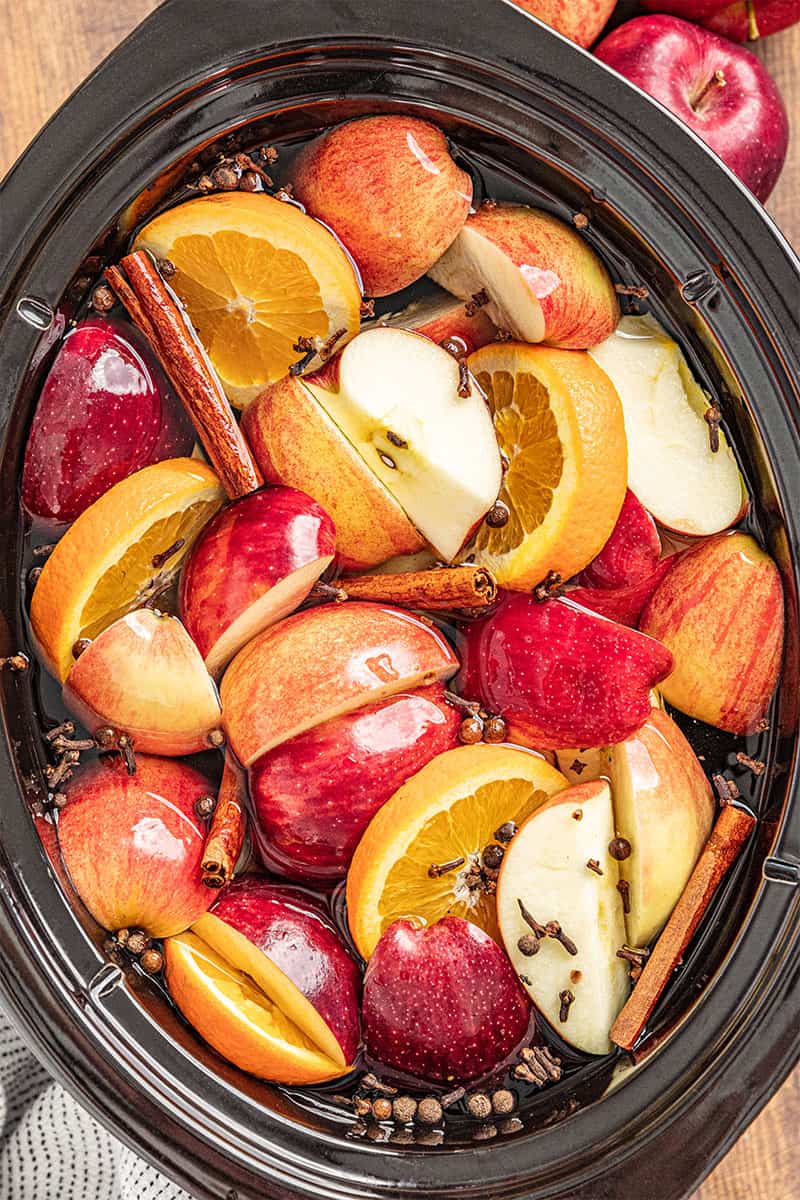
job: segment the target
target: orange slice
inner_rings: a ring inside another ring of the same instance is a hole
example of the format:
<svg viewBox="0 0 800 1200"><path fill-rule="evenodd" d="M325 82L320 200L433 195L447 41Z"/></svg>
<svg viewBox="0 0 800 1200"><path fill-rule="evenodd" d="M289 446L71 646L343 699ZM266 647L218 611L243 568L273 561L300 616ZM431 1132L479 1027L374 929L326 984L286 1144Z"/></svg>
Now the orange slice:
<svg viewBox="0 0 800 1200"><path fill-rule="evenodd" d="M432 924L446 915L458 915L476 923L499 940L493 895L483 888L469 888L466 881L471 866L479 864L482 849L496 840L495 831L510 820L520 826L545 800L569 786L566 777L533 752L511 747L482 745L460 747L439 755L401 787L373 818L355 852L347 878L348 923L359 952L368 959L385 929L399 917L413 917ZM430 866L448 864L463 857L464 864L432 879Z"/></svg>
<svg viewBox="0 0 800 1200"><path fill-rule="evenodd" d="M64 682L75 660L72 648L80 638L93 639L121 616L139 607L175 575L200 531L225 500L225 494L214 471L196 459L180 458L153 464L120 481L81 514L63 536L45 564L33 594L31 616L33 632L50 671ZM158 558L177 547L162 564Z"/></svg>
<svg viewBox="0 0 800 1200"><path fill-rule="evenodd" d="M500 447L509 462L499 498L509 509L509 521L498 529L482 524L474 544L476 560L492 570L503 587L525 591L542 581L549 571L558 572L565 581L580 571L599 553L614 527L624 499L627 480L627 447L622 406L613 384L587 353L514 343L492 343L469 356L469 367L488 397Z"/></svg>
<svg viewBox="0 0 800 1200"><path fill-rule="evenodd" d="M318 1045L253 978L233 965L193 931L168 938L164 943L166 978L171 996L185 1018L205 1040L225 1058L242 1069L262 1078L289 1085L319 1083L348 1073L351 1067L345 1064L340 1053L336 1061L323 1052ZM281 977L290 993L297 990L277 967L272 971Z"/></svg>
<svg viewBox="0 0 800 1200"><path fill-rule="evenodd" d="M182 300L232 403L244 408L268 384L282 378L303 353L294 348L300 338L308 338L319 349L337 334L335 345L340 349L359 330L361 293L356 273L342 245L326 227L305 214L296 206L262 194L236 192L204 196L169 209L147 224L136 239L136 247L150 250L156 257L169 259L177 270L170 284Z"/></svg>

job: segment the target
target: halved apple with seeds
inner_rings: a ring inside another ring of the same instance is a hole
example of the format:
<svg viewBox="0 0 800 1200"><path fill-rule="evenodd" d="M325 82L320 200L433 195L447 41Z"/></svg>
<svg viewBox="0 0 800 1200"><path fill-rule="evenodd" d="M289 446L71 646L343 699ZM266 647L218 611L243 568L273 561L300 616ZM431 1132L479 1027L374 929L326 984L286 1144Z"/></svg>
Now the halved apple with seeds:
<svg viewBox="0 0 800 1200"><path fill-rule="evenodd" d="M166 978L171 997L185 1017L204 1039L235 1065L260 1077L284 1084L315 1084L349 1073L356 1056L359 1042L360 972L322 909L305 894L251 875L230 885L213 912L195 922L191 931L165 941Z"/></svg>

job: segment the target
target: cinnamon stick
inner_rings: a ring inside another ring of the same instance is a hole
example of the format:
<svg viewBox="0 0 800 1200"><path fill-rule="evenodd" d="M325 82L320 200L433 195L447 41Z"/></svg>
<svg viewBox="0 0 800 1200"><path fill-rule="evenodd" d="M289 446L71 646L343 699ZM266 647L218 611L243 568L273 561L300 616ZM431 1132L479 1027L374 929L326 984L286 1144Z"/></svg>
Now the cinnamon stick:
<svg viewBox="0 0 800 1200"><path fill-rule="evenodd" d="M491 572L482 567L469 565L450 568L441 568L398 574L367 574L338 579L334 585L320 584L312 592L313 597L337 600L363 600L392 604L401 607L435 610L448 610L485 608L495 600L497 593L497 584Z"/></svg>
<svg viewBox="0 0 800 1200"><path fill-rule="evenodd" d="M744 810L729 804L723 807L704 849L627 1002L619 1014L610 1032L611 1041L629 1051L638 1039L724 877L736 859L756 824L755 816Z"/></svg>
<svg viewBox="0 0 800 1200"><path fill-rule="evenodd" d="M235 866L243 846L245 830L244 796L239 773L227 755L216 806L210 825L201 863L202 881L208 888L220 889L232 881Z"/></svg>
<svg viewBox="0 0 800 1200"><path fill-rule="evenodd" d="M106 272L107 281L137 326L145 334L190 417L208 456L230 498L246 495L262 485L263 480L216 373L192 326L187 313L174 293L165 283L148 252L138 251L124 257L118 267L111 267Z"/></svg>

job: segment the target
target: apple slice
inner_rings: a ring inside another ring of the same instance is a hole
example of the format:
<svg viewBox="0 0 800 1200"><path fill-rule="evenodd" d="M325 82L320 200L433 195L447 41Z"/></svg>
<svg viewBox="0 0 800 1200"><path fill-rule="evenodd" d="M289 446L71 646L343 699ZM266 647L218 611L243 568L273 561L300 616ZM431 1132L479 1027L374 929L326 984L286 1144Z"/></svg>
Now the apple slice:
<svg viewBox="0 0 800 1200"><path fill-rule="evenodd" d="M777 566L748 533L734 532L701 541L679 557L653 595L641 616L641 631L660 639L674 653L674 669L660 687L666 700L687 715L738 735L753 733L765 715L777 682L783 656L785 612L782 580Z"/></svg>
<svg viewBox="0 0 800 1200"><path fill-rule="evenodd" d="M446 640L431 627L407 612L375 604L349 601L340 605L327 605L297 613L265 631L238 654L222 678L221 693L225 726L232 748L244 766L249 767L268 750L328 720L397 693L409 691L452 676L459 664Z"/></svg>
<svg viewBox="0 0 800 1200"><path fill-rule="evenodd" d="M468 310L464 302L442 289L431 285L432 291L424 296L411 302L398 312L379 316L361 326L363 332L378 325L409 330L422 334L438 344L450 339L463 346L464 353L469 354L493 341L498 331L483 307Z"/></svg>
<svg viewBox="0 0 800 1200"><path fill-rule="evenodd" d="M304 380L309 390L399 504L415 526L445 560L452 561L497 497L502 479L501 459L486 399L473 379L461 387L459 366L452 356L427 338L409 331L380 327L361 333L324 369Z"/></svg>
<svg viewBox="0 0 800 1200"><path fill-rule="evenodd" d="M715 812L715 803L711 787L692 749L676 724L664 711L654 708L644 726L628 739L610 748L609 759L617 833L631 844L631 854L619 863L620 875L630 884L630 913L626 916L627 940L630 946L644 946L651 942L668 919L685 886L711 831Z"/></svg>
<svg viewBox="0 0 800 1200"><path fill-rule="evenodd" d="M395 556L412 555L424 550L425 542L391 494L322 409L301 378L289 376L268 387L244 412L242 426L266 481L302 490L314 498L333 519L336 530L336 546L339 563L345 571L366 570Z"/></svg>
<svg viewBox="0 0 800 1200"><path fill-rule="evenodd" d="M287 487L273 487L246 496L224 508L204 529L183 567L180 594L180 613L185 625L204 658L209 672L216 676L245 644L268 626L289 615L303 600L333 559L335 548L335 528L325 509L304 493Z"/></svg>
<svg viewBox="0 0 800 1200"><path fill-rule="evenodd" d="M465 301L484 291L489 298L484 310L495 324L519 340L536 343L542 341L564 349L585 349L602 341L614 331L619 319L619 307L615 289L605 267L586 241L573 229L548 213L517 204L484 205L471 215L451 247L429 271L429 277Z"/></svg>
<svg viewBox="0 0 800 1200"><path fill-rule="evenodd" d="M617 888L619 868L607 849L615 834L610 787L606 781L600 780L572 787L538 809L522 827L506 850L497 885L498 921L507 953L536 1007L565 1041L586 1054L604 1054L610 1052L609 1030L629 994L628 966L616 953L626 942L623 902ZM556 921L576 952L572 953L555 936L537 936L526 915L541 927Z"/></svg>
<svg viewBox="0 0 800 1200"><path fill-rule="evenodd" d="M464 624L461 646L463 669L458 681L460 694L480 700L488 710L502 714L508 723L510 740L531 748L560 750L564 746L596 746L614 743L630 735L643 723L650 711L649 690L669 673L673 665L672 654L659 642L625 626L618 625L564 598L541 602L520 593L505 593L492 615Z"/></svg>
<svg viewBox="0 0 800 1200"><path fill-rule="evenodd" d="M648 578L656 568L662 552L661 542L654 520L634 494L628 490L615 526L602 551L581 573L578 582L590 588L616 589L629 587Z"/></svg>
<svg viewBox="0 0 800 1200"><path fill-rule="evenodd" d="M623 318L615 334L589 352L614 383L623 406L629 450L629 488L659 523L678 533L701 536L717 533L737 523L746 511L748 499L743 479L724 432L719 430L719 451L711 451L708 425L703 417L712 401L695 380L679 346L651 316Z"/></svg>
<svg viewBox="0 0 800 1200"><path fill-rule="evenodd" d="M200 751L209 747L208 734L221 726L221 709L217 690L194 643L178 619L143 607L118 619L89 644L73 666L62 690L65 705L91 733L104 726L129 734L137 751L176 757Z"/></svg>
<svg viewBox="0 0 800 1200"><path fill-rule="evenodd" d="M613 621L635 628L638 624L643 611L652 596L673 565L676 555L672 555L658 562L651 574L647 577L627 586L615 588L581 586L568 591L570 600Z"/></svg>

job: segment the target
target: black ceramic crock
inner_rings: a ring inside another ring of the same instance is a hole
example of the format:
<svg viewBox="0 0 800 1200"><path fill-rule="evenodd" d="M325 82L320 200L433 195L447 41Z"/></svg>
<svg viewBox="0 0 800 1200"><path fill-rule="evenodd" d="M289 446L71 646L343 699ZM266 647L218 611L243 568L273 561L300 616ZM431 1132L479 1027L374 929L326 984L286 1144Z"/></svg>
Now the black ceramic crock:
<svg viewBox="0 0 800 1200"><path fill-rule="evenodd" d="M89 254L118 252L117 218L144 191L138 210L192 149L247 121L270 139L299 136L344 117L378 111L409 110L440 122L478 165L490 165L513 193L516 180L531 183L544 204L567 219L580 210L590 218L587 235L622 281L643 282L664 300L658 314L680 332L696 370L723 398L726 420L758 502L758 532L782 566L789 611L787 664L771 727L758 749L770 764L751 795L761 817L758 836L726 885L642 1043L636 1064L624 1056L587 1071L579 1087L547 1090L525 1115L524 1131L486 1143L426 1148L356 1145L312 1103L245 1077L204 1049L150 988L128 980L98 952L99 933L68 901L37 836L31 813L44 785L34 672L1 674L4 735L0 741L0 994L34 1050L85 1106L128 1143L200 1198L519 1198L676 1200L689 1194L784 1079L797 1057L800 980L800 814L797 753L797 591L800 550L800 265L763 211L702 144L634 88L504 0L227 0L167 0L68 101L24 155L3 186L0 267L0 390L5 438L0 476L3 516L0 546L0 654L25 646L18 475L27 423Z"/></svg>

